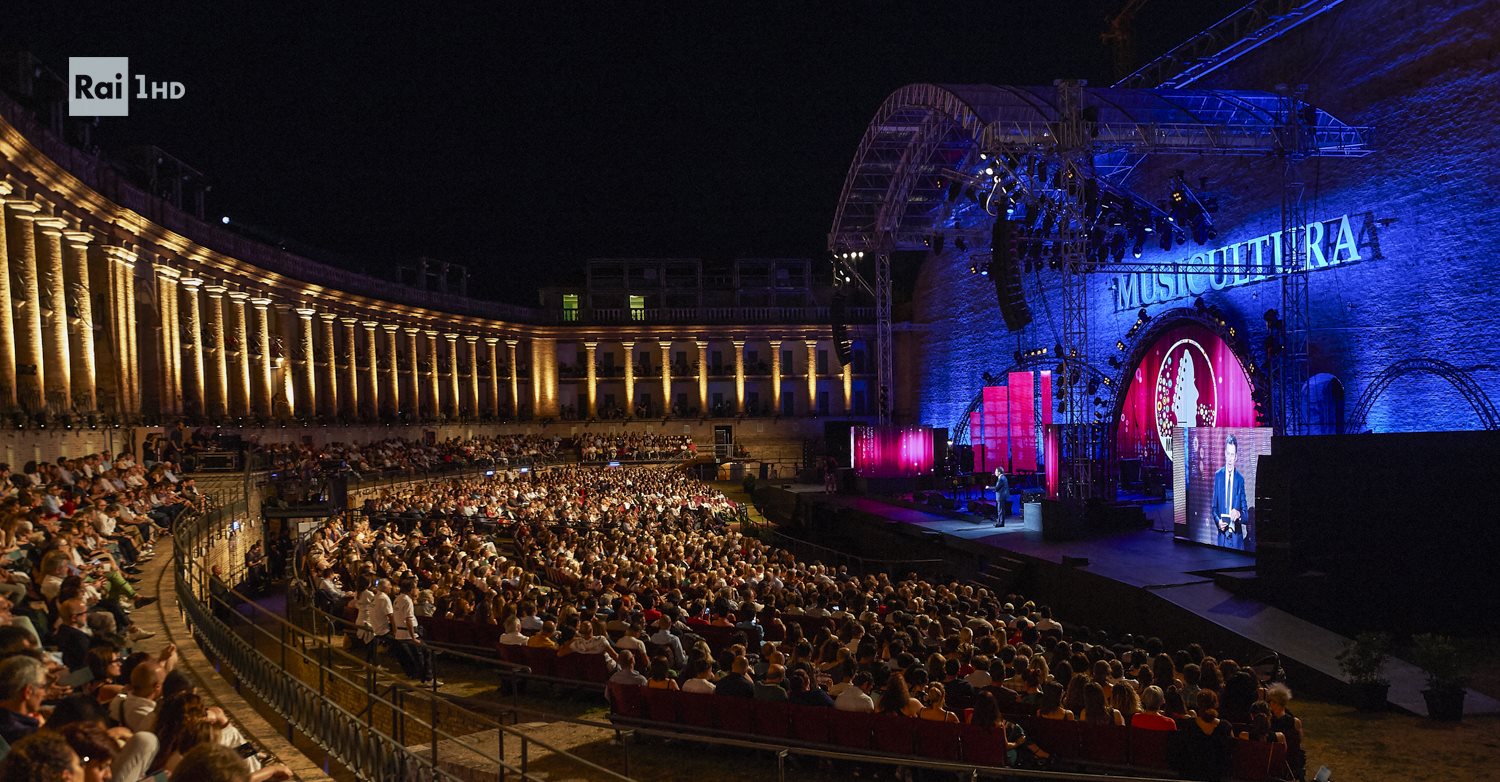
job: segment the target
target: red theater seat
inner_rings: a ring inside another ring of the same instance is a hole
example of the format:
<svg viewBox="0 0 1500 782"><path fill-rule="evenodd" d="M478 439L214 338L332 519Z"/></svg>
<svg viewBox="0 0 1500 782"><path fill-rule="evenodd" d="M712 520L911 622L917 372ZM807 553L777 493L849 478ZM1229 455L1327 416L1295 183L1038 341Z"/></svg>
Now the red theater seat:
<svg viewBox="0 0 1500 782"><path fill-rule="evenodd" d="M717 727L717 714L718 702L724 700L718 696L709 694L682 693L680 697L681 720L683 724L700 728L713 729Z"/></svg>
<svg viewBox="0 0 1500 782"><path fill-rule="evenodd" d="M916 747L916 754L933 760L958 762L961 758L959 725L928 720L916 719L913 728Z"/></svg>
<svg viewBox="0 0 1500 782"><path fill-rule="evenodd" d="M1128 745L1130 728L1124 726L1106 725L1083 725L1080 732L1082 741L1082 759L1088 762L1104 765L1123 766L1128 765L1129 761Z"/></svg>
<svg viewBox="0 0 1500 782"><path fill-rule="evenodd" d="M873 748L874 726L878 717L870 713L831 710L833 713L831 722L833 742L849 750L866 751Z"/></svg>
<svg viewBox="0 0 1500 782"><path fill-rule="evenodd" d="M1023 727L1027 735L1040 747L1055 757L1069 759L1077 759L1082 754L1080 724L1074 721L1053 720L1033 718L1023 722Z"/></svg>
<svg viewBox="0 0 1500 782"><path fill-rule="evenodd" d="M875 751L893 754L908 755L914 754L915 744L915 736L914 719L902 716L879 715L874 722L874 742L873 747Z"/></svg>
<svg viewBox="0 0 1500 782"><path fill-rule="evenodd" d="M1170 768L1169 757L1169 745L1174 735L1174 731L1161 731L1135 728L1130 730L1129 739L1130 766L1146 770L1165 770Z"/></svg>
<svg viewBox="0 0 1500 782"><path fill-rule="evenodd" d="M964 762L985 765L1005 766L1008 762L1004 735L1000 729L973 725L958 726L958 733L962 748L962 758Z"/></svg>
<svg viewBox="0 0 1500 782"><path fill-rule="evenodd" d="M647 714L645 697L646 687L627 684L611 684L609 687L611 712L625 718L638 719L645 718Z"/></svg>
<svg viewBox="0 0 1500 782"><path fill-rule="evenodd" d="M516 647L519 652L517 661L531 668L533 673L542 676L555 676L557 669L557 655L556 650L530 647Z"/></svg>
<svg viewBox="0 0 1500 782"><path fill-rule="evenodd" d="M743 736L750 736L754 731L754 720L753 701L749 699L733 697L720 697L716 696L720 702L716 709L719 729Z"/></svg>
<svg viewBox="0 0 1500 782"><path fill-rule="evenodd" d="M790 719L794 706L784 701L752 700L751 707L754 717L754 731L757 735L774 738L787 738L791 736Z"/></svg>
<svg viewBox="0 0 1500 782"><path fill-rule="evenodd" d="M1236 780L1250 780L1256 782L1267 779L1271 765L1273 744L1236 739L1232 743L1232 778Z"/></svg>
<svg viewBox="0 0 1500 782"><path fill-rule="evenodd" d="M642 688L647 719L656 722L675 724L682 722L680 709L681 701L684 696L678 691L646 688Z"/></svg>
<svg viewBox="0 0 1500 782"><path fill-rule="evenodd" d="M790 714L790 724L791 738L804 742L820 744L830 743L833 709L813 706L792 706Z"/></svg>

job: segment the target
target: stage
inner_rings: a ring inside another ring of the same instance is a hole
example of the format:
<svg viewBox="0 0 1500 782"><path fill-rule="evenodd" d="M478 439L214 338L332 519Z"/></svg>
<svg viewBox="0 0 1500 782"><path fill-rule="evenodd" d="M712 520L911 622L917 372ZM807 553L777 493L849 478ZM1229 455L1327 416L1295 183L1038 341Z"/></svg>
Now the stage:
<svg viewBox="0 0 1500 782"><path fill-rule="evenodd" d="M1021 516L1011 515L1004 528L993 527L993 521L958 511L924 508L907 500L824 494L820 487L784 485L770 491L783 493L773 504L792 508L807 530L824 539L859 540L861 544L907 552L908 557L940 556L953 562L977 582L1003 590L1002 577L1013 578L1022 593L1051 605L1063 621L1117 634L1147 630L1175 649L1189 640L1200 641L1210 653L1221 652L1242 661L1268 649L1281 655L1293 686L1327 697L1338 697L1343 686L1336 658L1347 638L1261 601L1235 594L1217 582L1254 574L1255 556L1178 541L1169 533L1170 502L1142 507L1155 528L1110 532L1070 541L1047 541L1043 537L1037 505ZM1407 711L1426 716L1424 673L1413 665L1392 658L1384 671L1391 681L1390 702ZM1465 702L1465 714L1500 713L1500 701L1470 690Z"/></svg>

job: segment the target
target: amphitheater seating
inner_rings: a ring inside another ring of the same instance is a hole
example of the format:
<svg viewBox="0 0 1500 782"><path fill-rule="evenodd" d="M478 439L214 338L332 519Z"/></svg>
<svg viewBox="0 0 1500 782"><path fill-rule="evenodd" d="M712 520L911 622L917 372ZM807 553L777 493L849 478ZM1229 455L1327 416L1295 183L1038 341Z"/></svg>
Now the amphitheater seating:
<svg viewBox="0 0 1500 782"><path fill-rule="evenodd" d="M839 751L868 752L988 766L1004 765L1007 757L1000 731L973 725L944 723L768 701L758 701L610 684L611 720L621 725L676 729L689 733L716 733L826 748ZM1174 733L1030 718L1019 719L1029 738L1065 765L1104 771L1122 771L1151 776L1170 774L1167 756ZM1276 770L1285 768L1285 745L1233 741L1233 779L1239 782L1259 782L1283 778Z"/></svg>

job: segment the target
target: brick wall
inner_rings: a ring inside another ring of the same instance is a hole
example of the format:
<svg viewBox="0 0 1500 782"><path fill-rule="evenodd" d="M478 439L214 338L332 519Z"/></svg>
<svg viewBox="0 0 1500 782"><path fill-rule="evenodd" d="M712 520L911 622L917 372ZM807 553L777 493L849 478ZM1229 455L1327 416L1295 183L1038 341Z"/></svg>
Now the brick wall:
<svg viewBox="0 0 1500 782"><path fill-rule="evenodd" d="M1500 387L1500 343L1493 336L1500 325L1500 265L1491 258L1490 242L1500 240L1500 210L1497 206L1500 105L1489 98L1500 93L1493 30L1500 29L1500 7L1482 0L1348 0L1337 9L1215 73L1199 87L1273 90L1278 83L1308 84L1308 99L1348 123L1376 126L1376 153L1362 159L1309 161L1301 168L1309 219L1324 220L1350 214L1368 261L1311 273L1310 374L1329 373L1343 383L1349 409L1377 375L1399 359L1423 356L1450 361L1486 390ZM979 390L981 373L1005 371L1017 349L1052 345L1061 326L1055 271L1028 279L1028 298L1037 321L1019 337L1005 333L989 278L969 275L967 260L950 256L926 260L914 288L913 333L896 341L903 417L950 427ZM1201 176L1220 200L1217 247L1279 231L1282 184L1278 162L1266 158L1165 158L1151 160L1132 177L1130 187L1153 198L1166 198L1169 176L1181 169L1195 188ZM1373 407L1367 424L1377 432L1477 428L1477 416L1451 385L1430 375L1398 379ZM1205 300L1220 307L1258 352L1264 339L1263 312L1280 304L1280 285L1273 280L1204 294ZM1090 279L1093 310L1091 354L1101 368L1135 319L1134 310L1117 313L1109 276ZM1148 246L1145 258L1184 258L1201 249L1190 243L1169 253ZM1193 302L1189 297L1148 307L1153 316Z"/></svg>

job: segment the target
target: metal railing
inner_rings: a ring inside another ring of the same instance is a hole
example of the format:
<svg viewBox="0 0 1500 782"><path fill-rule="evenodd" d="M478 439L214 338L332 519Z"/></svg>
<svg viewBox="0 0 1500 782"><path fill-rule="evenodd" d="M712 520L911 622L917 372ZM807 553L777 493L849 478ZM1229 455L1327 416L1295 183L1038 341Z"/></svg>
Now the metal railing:
<svg viewBox="0 0 1500 782"><path fill-rule="evenodd" d="M461 707L435 694L401 683L383 683L378 669L332 645L329 641L274 614L222 582L215 582L205 563L211 544L226 534L233 507L181 518L174 533L176 588L180 608L201 646L235 677L235 688L247 688L287 721L288 731L296 728L362 779L397 779L466 780L472 775L456 769L491 769L502 779L541 780L529 768L531 755L536 747L593 778L623 780L630 778L483 715ZM520 764L505 762L506 741L520 742ZM494 730L493 745L481 746L474 735ZM426 743L420 751L410 745Z"/></svg>

